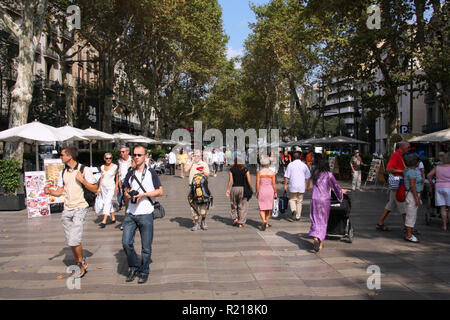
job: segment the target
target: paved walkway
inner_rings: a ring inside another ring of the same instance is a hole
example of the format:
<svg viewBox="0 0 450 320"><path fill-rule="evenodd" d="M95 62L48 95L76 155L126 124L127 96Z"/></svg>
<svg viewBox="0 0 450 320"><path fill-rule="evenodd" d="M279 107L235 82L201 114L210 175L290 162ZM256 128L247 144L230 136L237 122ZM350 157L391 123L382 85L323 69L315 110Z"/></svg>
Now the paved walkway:
<svg viewBox="0 0 450 320"><path fill-rule="evenodd" d="M401 217L391 216L386 223L394 230L390 232L377 232L374 227L385 204L388 195L378 190L370 190L353 195L352 221L356 230L353 244L338 240L326 240L324 249L318 254L312 253L312 241L308 236L309 226L309 203L311 194L306 196L301 222L292 222L284 216L271 222L272 228L264 232L259 230L260 219L255 198L251 200L247 225L242 229L232 227L229 212L229 201L225 194L227 177L226 172L210 179L210 186L215 197L215 206L209 211L208 231L189 231L192 224L187 203L187 181L173 176L161 176L165 195L161 201L166 209L166 217L155 222L155 231L150 278L146 284L126 283L127 263L121 244L121 232L116 225L109 225L104 229L98 229L99 217L90 212L85 227L83 243L90 270L81 281L81 289L69 290L66 285L67 277L66 268L74 263L71 251L66 245L59 214L28 220L25 212L0 212L0 299L224 299L417 299L450 299L450 233L441 232L440 223L436 218L430 226L426 226L422 215L418 220L422 243L415 245L404 241L401 236ZM367 268L372 265L380 266L381 273L381 290L367 289ZM140 254L140 238L136 236L136 246ZM118 216L119 221L124 219L122 211Z"/></svg>

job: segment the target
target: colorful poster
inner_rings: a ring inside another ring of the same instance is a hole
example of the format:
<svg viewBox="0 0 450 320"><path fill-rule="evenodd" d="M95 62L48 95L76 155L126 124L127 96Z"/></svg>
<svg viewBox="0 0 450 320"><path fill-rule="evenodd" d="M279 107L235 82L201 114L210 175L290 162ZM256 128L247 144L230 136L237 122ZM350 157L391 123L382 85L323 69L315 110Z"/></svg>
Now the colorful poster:
<svg viewBox="0 0 450 320"><path fill-rule="evenodd" d="M64 165L60 159L44 159L44 167L46 179L46 186L50 186L50 190L56 190L59 176L64 167ZM56 197L49 195L49 204L64 203L64 196Z"/></svg>
<svg viewBox="0 0 450 320"><path fill-rule="evenodd" d="M28 218L31 218L45 216L50 216L50 207L48 202L48 198L44 191L46 181L45 176L45 171L33 171L31 172L25 172L25 184L26 188L27 202Z"/></svg>
<svg viewBox="0 0 450 320"><path fill-rule="evenodd" d="M367 182L376 182L380 168L382 165L382 160L380 159L373 159L371 163L370 169L367 178Z"/></svg>

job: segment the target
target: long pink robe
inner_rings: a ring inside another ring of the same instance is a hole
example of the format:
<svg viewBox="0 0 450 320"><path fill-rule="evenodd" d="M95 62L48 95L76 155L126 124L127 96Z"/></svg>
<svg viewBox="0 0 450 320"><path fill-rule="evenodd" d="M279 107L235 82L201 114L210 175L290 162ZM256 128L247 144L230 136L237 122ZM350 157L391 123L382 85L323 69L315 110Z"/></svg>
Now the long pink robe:
<svg viewBox="0 0 450 320"><path fill-rule="evenodd" d="M312 223L309 235L317 238L324 242L326 235L328 222L330 211L330 189L332 189L339 201L343 201L343 193L341 188L337 182L334 176L330 171L322 173L317 182L313 187L312 199L310 206L310 218Z"/></svg>

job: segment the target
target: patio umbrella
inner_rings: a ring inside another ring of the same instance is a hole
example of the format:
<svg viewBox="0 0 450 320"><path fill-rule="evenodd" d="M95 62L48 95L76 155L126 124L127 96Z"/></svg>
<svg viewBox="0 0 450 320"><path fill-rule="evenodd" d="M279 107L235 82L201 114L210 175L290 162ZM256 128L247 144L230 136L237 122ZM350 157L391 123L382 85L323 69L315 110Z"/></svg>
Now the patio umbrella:
<svg viewBox="0 0 450 320"><path fill-rule="evenodd" d="M447 129L435 132L414 138L409 140L409 142L428 143L435 142L439 143L450 142L450 129Z"/></svg>
<svg viewBox="0 0 450 320"><path fill-rule="evenodd" d="M136 136L135 139L130 140L126 140L127 142L136 143L156 144L158 144L158 141L141 135L140 136Z"/></svg>
<svg viewBox="0 0 450 320"><path fill-rule="evenodd" d="M329 143L332 144L370 144L367 142L363 141L348 137L342 136L337 136L331 138Z"/></svg>
<svg viewBox="0 0 450 320"><path fill-rule="evenodd" d="M113 135L115 138L113 139L126 142L130 140L136 139L138 136L133 135L119 132L118 133L114 133Z"/></svg>
<svg viewBox="0 0 450 320"><path fill-rule="evenodd" d="M92 168L92 144L93 144L95 140L108 141L114 140L115 138L113 135L94 129L90 127L88 129L82 130L85 134L85 138L86 137L90 140L89 144L90 150L90 165Z"/></svg>
<svg viewBox="0 0 450 320"><path fill-rule="evenodd" d="M48 125L43 124L37 121L32 122L24 125L8 129L0 132L0 141L19 142L23 142L37 145L36 146L36 170L39 171L38 143L46 142L65 141L73 141L88 140L74 132L63 132L63 131Z"/></svg>

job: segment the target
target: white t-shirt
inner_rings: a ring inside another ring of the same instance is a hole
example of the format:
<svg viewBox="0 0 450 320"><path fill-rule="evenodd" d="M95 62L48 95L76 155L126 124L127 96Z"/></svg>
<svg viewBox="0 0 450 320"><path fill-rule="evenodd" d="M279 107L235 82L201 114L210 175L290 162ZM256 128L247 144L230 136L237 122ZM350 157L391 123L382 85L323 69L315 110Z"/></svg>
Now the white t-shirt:
<svg viewBox="0 0 450 320"><path fill-rule="evenodd" d="M288 165L285 173L284 177L289 179L289 185L288 190L292 193L304 193L306 188L305 183L305 179L310 179L311 175L309 169L306 164L299 160L295 160Z"/></svg>
<svg viewBox="0 0 450 320"><path fill-rule="evenodd" d="M212 153L212 163L219 163L219 156L217 152L216 153Z"/></svg>
<svg viewBox="0 0 450 320"><path fill-rule="evenodd" d="M174 152L170 152L168 156L169 165L170 164L175 164L176 162L176 156Z"/></svg>
<svg viewBox="0 0 450 320"><path fill-rule="evenodd" d="M134 171L135 176L141 183L147 193L158 189L161 185L159 178L155 171L152 169L147 169L143 178L143 172ZM130 213L134 215L144 215L151 214L154 210L153 206L147 197L143 197L140 201L135 204L132 203L131 200L129 201L127 213ZM133 190L138 191L140 194L145 192L141 188L136 180L131 178L131 176L131 172L128 176L130 177L129 179L125 179L125 187L129 187ZM155 202L154 198L151 199Z"/></svg>
<svg viewBox="0 0 450 320"><path fill-rule="evenodd" d="M131 156L129 156L128 160L119 159L119 177L121 181L122 183L127 175L128 169L131 165Z"/></svg>
<svg viewBox="0 0 450 320"><path fill-rule="evenodd" d="M415 169L420 176L422 175L421 169L424 169L424 165L422 161L420 161L419 166Z"/></svg>
<svg viewBox="0 0 450 320"><path fill-rule="evenodd" d="M219 159L220 163L224 163L225 161L225 154L221 151L217 154L219 155Z"/></svg>

